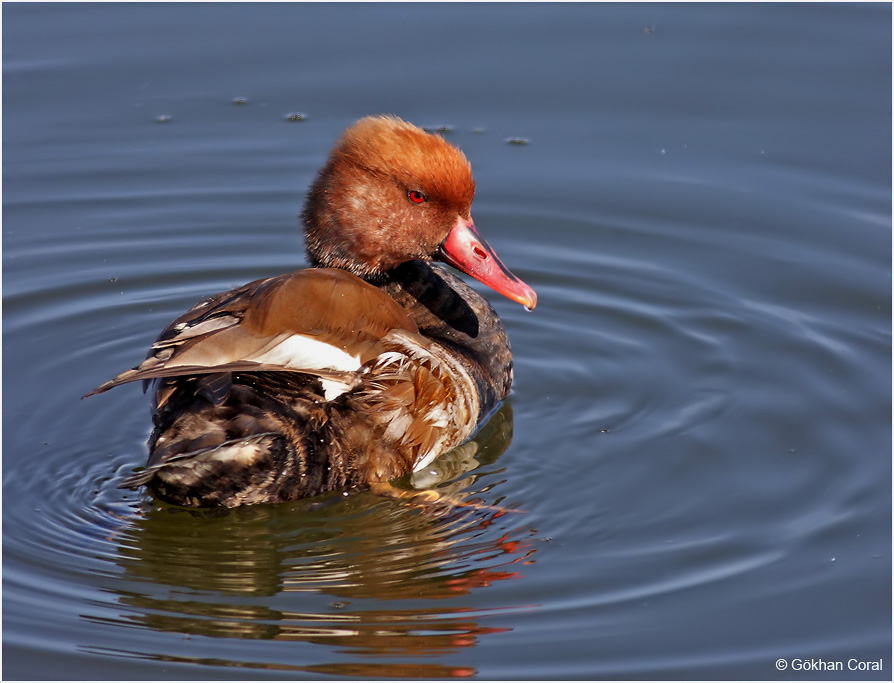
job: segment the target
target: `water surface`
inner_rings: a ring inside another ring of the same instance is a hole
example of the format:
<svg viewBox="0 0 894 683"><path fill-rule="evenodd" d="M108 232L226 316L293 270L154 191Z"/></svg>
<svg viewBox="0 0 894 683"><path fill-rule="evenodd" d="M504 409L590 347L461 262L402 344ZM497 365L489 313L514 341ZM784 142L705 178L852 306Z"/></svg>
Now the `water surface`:
<svg viewBox="0 0 894 683"><path fill-rule="evenodd" d="M5 4L3 10L3 675L8 678L192 679L341 677L891 679L891 11L889 5L481 5ZM364 494L226 511L187 511L116 486L145 457L149 403L136 384L83 402L79 396L140 360L161 327L208 293L305 266L298 216L306 189L342 128L370 113L393 113L443 132L471 158L477 183L475 223L511 269L539 291L535 313L489 293L510 333L516 363L514 392L473 441L437 463L437 472L403 486L435 486L478 506L445 510ZM842 672L798 671L795 662L812 658L844 665ZM846 664L882 659L883 671L850 671Z"/></svg>

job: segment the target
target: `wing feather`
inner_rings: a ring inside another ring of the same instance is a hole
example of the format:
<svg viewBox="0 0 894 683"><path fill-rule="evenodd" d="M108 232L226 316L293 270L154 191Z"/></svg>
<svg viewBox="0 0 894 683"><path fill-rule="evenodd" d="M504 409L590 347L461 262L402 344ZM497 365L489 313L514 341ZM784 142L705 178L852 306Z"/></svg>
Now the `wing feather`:
<svg viewBox="0 0 894 683"><path fill-rule="evenodd" d="M138 366L123 372L85 396L96 394L128 382L158 378L227 372L281 371L310 373L340 384L350 384L353 373L384 350L381 339L396 330L415 335L419 330L406 311L385 293L351 274L337 269L310 269L277 277L259 280L232 291L215 295L199 303L165 329L151 348L147 359Z"/></svg>

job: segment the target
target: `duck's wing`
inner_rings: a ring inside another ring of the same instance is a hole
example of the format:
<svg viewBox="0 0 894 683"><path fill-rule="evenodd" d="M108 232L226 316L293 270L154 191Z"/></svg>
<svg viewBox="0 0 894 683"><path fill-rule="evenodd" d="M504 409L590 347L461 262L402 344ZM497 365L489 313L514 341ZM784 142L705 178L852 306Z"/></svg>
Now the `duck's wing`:
<svg viewBox="0 0 894 683"><path fill-rule="evenodd" d="M126 382L189 375L270 370L308 373L336 381L345 381L347 373L353 373L384 351L383 338L395 331L415 335L419 330L405 310L384 292L345 271L334 269L309 269L286 275L255 281L238 289L210 297L170 324L153 344L145 361L99 386L86 396L101 393Z"/></svg>

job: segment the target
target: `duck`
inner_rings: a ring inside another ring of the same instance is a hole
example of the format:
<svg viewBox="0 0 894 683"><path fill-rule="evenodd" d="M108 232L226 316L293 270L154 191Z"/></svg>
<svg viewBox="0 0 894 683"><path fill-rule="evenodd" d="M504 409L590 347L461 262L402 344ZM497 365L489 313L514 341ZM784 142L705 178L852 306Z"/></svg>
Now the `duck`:
<svg viewBox="0 0 894 683"><path fill-rule="evenodd" d="M152 429L147 464L120 482L121 488L147 487L162 500L185 507L226 507L291 501L335 491L385 485L396 478L422 470L439 456L464 443L508 394L513 380L512 353L505 328L490 302L451 270L459 270L532 311L537 304L537 293L508 269L476 229L470 210L476 189L470 163L460 149L443 138L392 115L365 117L344 130L309 189L302 214L308 268L259 280L202 300L162 330L143 362L95 388L88 397L129 382L142 381L144 392L151 388Z"/></svg>

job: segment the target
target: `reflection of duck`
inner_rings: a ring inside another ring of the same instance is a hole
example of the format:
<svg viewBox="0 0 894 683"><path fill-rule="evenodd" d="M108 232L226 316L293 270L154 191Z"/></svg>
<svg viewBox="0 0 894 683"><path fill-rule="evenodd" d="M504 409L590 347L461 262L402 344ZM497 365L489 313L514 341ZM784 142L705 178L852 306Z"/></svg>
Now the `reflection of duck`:
<svg viewBox="0 0 894 683"><path fill-rule="evenodd" d="M512 378L511 353L502 322L485 299L432 259L449 263L531 309L537 304L534 291L509 272L476 231L469 211L475 189L469 165L460 151L445 141L393 117L369 117L346 130L309 193L304 213L308 257L315 268L255 282L203 301L165 328L143 363L99 387L94 394L128 381L155 380L154 428L147 469L123 482L127 485L151 484L162 497L187 506L237 505L290 500L352 485L383 482L425 467L438 456L468 439L478 423L508 392Z"/></svg>
<svg viewBox="0 0 894 683"><path fill-rule="evenodd" d="M528 607L512 604L497 608L473 609L475 601L463 597L492 585L519 577L536 547L522 517L466 508L429 506L409 511L405 505L364 492L346 498L338 495L276 506L247 507L235 510L185 510L162 505L145 505L146 513L121 531L117 560L126 580L116 598L121 608L86 617L92 621L148 628L162 633L204 636L191 642L188 654L200 663L281 668L341 675L432 678L474 671L468 667L446 665L424 659L477 646L483 637L506 629L509 618L498 616ZM486 470L493 486L494 463L512 440L512 407L504 403L469 443L478 448L472 471L455 471L453 483L481 493L478 470ZM232 639L268 641L264 649L234 649ZM148 652L129 653L160 659L170 658L170 649L163 654ZM136 650L156 641L142 637L131 646ZM299 642L313 643L326 649L296 649ZM255 652L250 663L239 661L247 653ZM258 652L268 653L269 659L258 661Z"/></svg>

